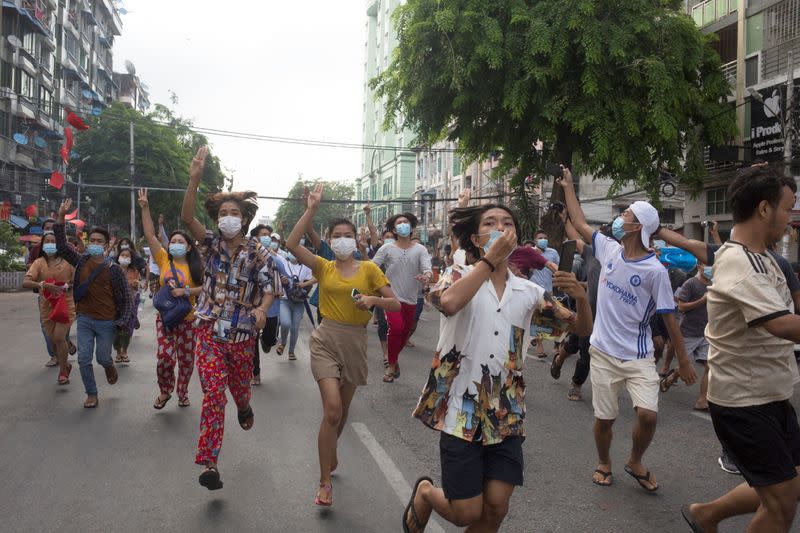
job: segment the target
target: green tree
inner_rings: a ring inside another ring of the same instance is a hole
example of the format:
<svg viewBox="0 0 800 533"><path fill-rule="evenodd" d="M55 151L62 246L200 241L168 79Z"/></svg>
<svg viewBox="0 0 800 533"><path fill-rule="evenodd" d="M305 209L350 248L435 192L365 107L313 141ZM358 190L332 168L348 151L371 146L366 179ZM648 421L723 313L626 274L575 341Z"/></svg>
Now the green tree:
<svg viewBox="0 0 800 533"><path fill-rule="evenodd" d="M352 201L355 195L354 188L350 185L341 182L331 181L323 181L324 185L323 200L315 218L315 223L325 225L334 218L350 218L354 209ZM294 227L302 215L305 208L302 200L305 187L313 188L318 181L305 181L298 179L287 195L288 200L283 200L278 208L273 226L282 236L288 234Z"/></svg>
<svg viewBox="0 0 800 533"><path fill-rule="evenodd" d="M0 221L0 272L19 271L24 270L25 265L21 262L23 247L19 244L18 237L9 223L4 221Z"/></svg>
<svg viewBox="0 0 800 533"><path fill-rule="evenodd" d="M75 150L80 154L80 159L72 159L70 173L74 177L80 170L84 183L91 185L129 185L130 137L130 122L134 123L135 186L177 188L184 189L188 181L188 168L194 154L200 146L208 144L207 138L192 131L190 121L176 116L167 106L157 104L151 112L145 115L119 104L113 104L91 123L91 129L76 134ZM130 190L86 187L83 194L90 197L97 221L127 228L130 210ZM179 192L151 191L150 199L152 214L165 213L168 229L178 228L182 196ZM200 189L202 193L219 192L227 183L218 158L209 156ZM198 204L202 205L204 194L198 195ZM202 219L205 213L201 208L198 213Z"/></svg>
<svg viewBox="0 0 800 533"><path fill-rule="evenodd" d="M705 145L722 145L735 135L734 115L726 101L731 88L720 70L720 60L709 44L712 37L703 34L682 10L684 3L679 0L410 0L393 14L399 42L390 67L371 82L379 98L387 99L386 128L399 118L418 135L417 143L428 144L443 138L457 140L468 159L481 159L494 150L503 154L498 176L514 170L517 189L530 174L534 184L544 177L544 160L575 164L596 177L611 178L614 184L609 195L630 182L658 201L659 169L666 168L678 173L686 184L698 190L706 173L699 155ZM531 147L539 139L547 149L543 157Z"/></svg>

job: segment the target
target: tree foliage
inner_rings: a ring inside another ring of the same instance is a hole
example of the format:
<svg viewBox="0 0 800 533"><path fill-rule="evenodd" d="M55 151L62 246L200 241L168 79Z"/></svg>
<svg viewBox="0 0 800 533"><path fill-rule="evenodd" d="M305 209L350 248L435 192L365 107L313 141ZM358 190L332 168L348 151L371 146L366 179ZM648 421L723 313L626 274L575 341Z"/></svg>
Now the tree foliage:
<svg viewBox="0 0 800 533"><path fill-rule="evenodd" d="M409 0L394 13L399 44L389 68L370 82L379 96L387 101L386 128L400 117L418 136L418 143L430 144L443 138L457 141L468 157L478 159L497 149L503 154L499 175L515 169L518 183L528 175L543 178L543 160L580 164L582 170L614 181L612 192L631 182L658 201L659 169L666 168L678 173L689 186L700 188L705 171L699 156L704 145L722 145L735 134L734 115L725 100L731 89L721 72L719 57L709 45L710 41L681 10L684 3L679 0ZM543 158L531 148L540 139L547 149Z"/></svg>
<svg viewBox="0 0 800 533"><path fill-rule="evenodd" d="M188 182L188 170L192 158L199 147L208 144L207 138L191 130L192 122L175 115L167 106L156 104L151 112L145 115L119 104L113 104L91 123L91 129L76 134L75 148L80 157L71 160L70 174L75 178L80 170L84 184L103 185L130 185L130 123L134 122L134 149L135 171L134 183L136 187L160 187L184 189ZM91 197L90 206L94 208L96 221L106 224L118 225L127 230L130 210L130 190L85 187L82 195ZM151 191L150 200L152 214L165 213L169 229L178 227L182 194L177 192ZM198 205L203 205L204 193L221 191L229 183L216 156L209 156L201 183ZM198 209L197 213L200 219L206 215L204 209Z"/></svg>
<svg viewBox="0 0 800 533"><path fill-rule="evenodd" d="M17 271L24 270L25 265L21 261L23 249L18 240L19 235L15 233L12 227L8 222L0 221L0 272Z"/></svg>
<svg viewBox="0 0 800 533"><path fill-rule="evenodd" d="M345 183L332 181L323 181L324 186L323 201L315 217L315 223L325 225L334 218L351 218L354 207L352 201L355 195L354 187ZM283 200L278 208L273 226L275 230L284 236L290 232L299 220L305 209L302 199L305 187L311 189L320 181L304 181L298 178L286 197L290 200ZM329 200L340 201L344 203L330 203Z"/></svg>

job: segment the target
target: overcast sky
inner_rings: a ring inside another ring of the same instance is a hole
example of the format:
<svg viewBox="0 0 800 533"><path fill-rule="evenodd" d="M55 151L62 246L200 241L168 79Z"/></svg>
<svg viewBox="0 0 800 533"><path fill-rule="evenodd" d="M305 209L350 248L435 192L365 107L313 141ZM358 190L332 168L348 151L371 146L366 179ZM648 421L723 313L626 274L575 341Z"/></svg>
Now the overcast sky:
<svg viewBox="0 0 800 533"><path fill-rule="evenodd" d="M242 2L198 0L126 0L122 34L114 44L115 71L125 72L124 60L132 61L141 80L150 87L151 102L168 104L170 90L178 95L177 112L202 127L278 136L361 143L361 135L366 7L362 0L306 0L301 2L255 1ZM360 150L298 146L210 136L213 151L234 176L236 189L251 189L265 195L285 196L301 172L305 178L352 180L360 171ZM260 213L273 215L280 202L262 200Z"/></svg>

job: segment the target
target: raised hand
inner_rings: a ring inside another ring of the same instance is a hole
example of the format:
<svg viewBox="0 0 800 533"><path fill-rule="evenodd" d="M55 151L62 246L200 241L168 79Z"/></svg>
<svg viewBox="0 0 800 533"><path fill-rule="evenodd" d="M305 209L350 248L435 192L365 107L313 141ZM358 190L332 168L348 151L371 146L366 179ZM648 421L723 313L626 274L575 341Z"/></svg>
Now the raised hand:
<svg viewBox="0 0 800 533"><path fill-rule="evenodd" d="M458 198L458 207L460 208L468 206L471 199L471 187L466 187L459 193Z"/></svg>
<svg viewBox="0 0 800 533"><path fill-rule="evenodd" d="M147 189L141 187L138 192L138 203L141 209L144 210L149 209L149 203L147 193ZM159 220L160 222L163 216L162 214Z"/></svg>
<svg viewBox="0 0 800 533"><path fill-rule="evenodd" d="M309 188L305 185L303 192L302 198L304 210L308 208L308 199L310 192Z"/></svg>
<svg viewBox="0 0 800 533"><path fill-rule="evenodd" d="M314 211L316 211L319 207L322 199L323 185L322 183L318 183L315 187L313 191L309 193L307 201L307 209Z"/></svg>
<svg viewBox="0 0 800 533"><path fill-rule="evenodd" d="M72 199L68 198L61 202L58 212L59 221L62 225L65 221L66 214L70 211L72 204Z"/></svg>
<svg viewBox="0 0 800 533"><path fill-rule="evenodd" d="M556 271L553 275L553 287L561 290L577 301L578 300L586 297L586 290L579 283L574 273L568 272Z"/></svg>
<svg viewBox="0 0 800 533"><path fill-rule="evenodd" d="M200 177L201 177L205 167L206 160L208 153L208 146L201 146L198 150L191 163L189 172L190 180L195 181L199 181Z"/></svg>
<svg viewBox="0 0 800 533"><path fill-rule="evenodd" d="M363 211L367 217L369 217L371 213L371 207L369 203L368 203L363 207Z"/></svg>
<svg viewBox="0 0 800 533"><path fill-rule="evenodd" d="M574 187L573 182L573 178L570 169L562 165L561 166L563 171L563 175L560 179L556 179L557 183L559 183L565 190L569 187Z"/></svg>
<svg viewBox="0 0 800 533"><path fill-rule="evenodd" d="M493 264L494 264L507 258L512 252L516 246L517 242L517 238L515 230L512 228L506 228L503 232L491 245L486 255L487 259Z"/></svg>
<svg viewBox="0 0 800 533"><path fill-rule="evenodd" d="M165 222L165 216L162 212L158 217L158 223L159 225L163 225Z"/></svg>

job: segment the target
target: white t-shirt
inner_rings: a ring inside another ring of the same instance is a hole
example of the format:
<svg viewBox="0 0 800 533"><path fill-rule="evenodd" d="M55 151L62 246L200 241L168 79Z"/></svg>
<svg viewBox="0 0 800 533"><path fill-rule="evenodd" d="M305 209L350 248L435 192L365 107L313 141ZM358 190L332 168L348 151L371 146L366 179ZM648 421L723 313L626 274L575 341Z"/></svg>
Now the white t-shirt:
<svg viewBox="0 0 800 533"><path fill-rule="evenodd" d="M291 276L297 276L299 282L303 282L311 279L313 276L311 269L304 265L300 264L293 264L287 261L287 268ZM281 298L282 299L287 300L289 299L285 291ZM291 278L289 282L289 287L292 287L293 284Z"/></svg>
<svg viewBox="0 0 800 533"><path fill-rule="evenodd" d="M601 271L598 287L596 317L590 343L602 351L621 360L643 359L653 356L650 321L654 313L672 313L675 309L673 294L667 270L652 253L640 259L629 261L625 259L623 247L615 240L595 232L592 241L594 253L601 265Z"/></svg>

